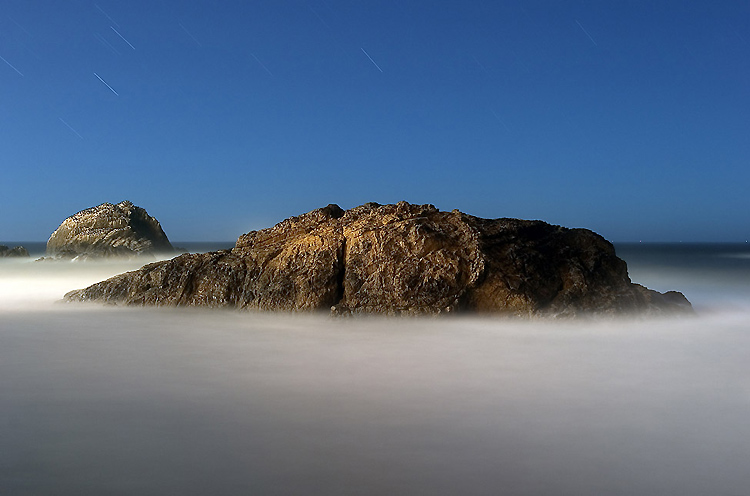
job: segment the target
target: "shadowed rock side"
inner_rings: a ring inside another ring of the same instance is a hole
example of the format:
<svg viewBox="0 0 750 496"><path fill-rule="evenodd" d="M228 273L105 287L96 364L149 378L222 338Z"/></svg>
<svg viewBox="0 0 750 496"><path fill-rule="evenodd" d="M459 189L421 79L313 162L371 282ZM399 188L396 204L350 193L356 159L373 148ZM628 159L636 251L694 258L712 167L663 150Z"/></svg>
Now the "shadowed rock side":
<svg viewBox="0 0 750 496"><path fill-rule="evenodd" d="M22 246L17 246L10 248L4 245L0 245L0 258L9 257L7 258L14 257L28 257L30 256L26 248Z"/></svg>
<svg viewBox="0 0 750 496"><path fill-rule="evenodd" d="M602 237L586 229L569 229L541 222L512 219L481 219L456 211L441 212L431 205L414 205L403 202L393 205L366 204L344 212L336 204L285 220L271 228L242 235L232 250L182 255L167 261L154 263L66 295L68 301L95 301L132 305L188 305L268 310L307 310L330 309L334 313L434 314L443 312L472 311L524 316L575 316L584 314L611 315L630 313L655 314L692 311L690 304L680 292L659 293L630 282L625 262L617 257L613 246Z"/></svg>
<svg viewBox="0 0 750 496"><path fill-rule="evenodd" d="M66 219L62 223L52 234L47 243L47 254L63 258L77 257L92 258L116 256L131 256L175 251L157 220L149 215L144 208L134 206L130 201L124 201L115 205L107 203L81 211Z"/></svg>

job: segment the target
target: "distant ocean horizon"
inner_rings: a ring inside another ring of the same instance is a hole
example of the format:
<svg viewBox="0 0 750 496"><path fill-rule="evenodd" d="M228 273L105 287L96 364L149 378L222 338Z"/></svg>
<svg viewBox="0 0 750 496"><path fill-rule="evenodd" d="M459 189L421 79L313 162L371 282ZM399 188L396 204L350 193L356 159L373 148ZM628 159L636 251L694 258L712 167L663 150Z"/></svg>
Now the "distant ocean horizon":
<svg viewBox="0 0 750 496"><path fill-rule="evenodd" d="M696 310L696 317L584 320L530 320L477 316L434 318L334 318L320 314L288 314L180 308L141 308L59 303L64 293L141 266L149 260L38 263L45 243L25 243L32 259L0 259L0 434L0 495L141 494L321 494L540 495L746 494L748 485L750 386L750 247L743 243L614 243L633 281L659 291L683 291ZM229 248L235 243L177 243L190 252Z"/></svg>

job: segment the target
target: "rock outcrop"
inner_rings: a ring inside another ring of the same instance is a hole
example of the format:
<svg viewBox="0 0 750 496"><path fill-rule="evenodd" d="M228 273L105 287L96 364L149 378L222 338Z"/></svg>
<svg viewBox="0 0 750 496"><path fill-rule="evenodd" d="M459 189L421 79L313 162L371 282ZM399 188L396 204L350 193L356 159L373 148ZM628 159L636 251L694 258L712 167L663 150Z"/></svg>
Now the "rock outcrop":
<svg viewBox="0 0 750 496"><path fill-rule="evenodd" d="M30 257L29 253L26 248L22 246L18 246L11 248L4 245L0 245L0 258L7 257Z"/></svg>
<svg viewBox="0 0 750 496"><path fill-rule="evenodd" d="M65 295L68 301L94 301L132 305L198 306L287 311L331 309L334 314L365 313L402 314L434 314L446 312L482 312L521 316L576 316L580 315L655 314L692 311L690 304L680 292L659 293L630 282L625 262L617 257L613 245L597 234L586 229L570 229L541 222L504 218L491 220L474 217L457 211L441 212L431 205L414 205L402 202L391 205L367 204L345 211L334 204L284 221L271 228L251 232L240 237L233 249L201 254L185 254L167 261L157 262Z"/></svg>
<svg viewBox="0 0 750 496"><path fill-rule="evenodd" d="M76 257L93 258L120 256L152 255L156 253L170 253L175 251L157 220L149 215L146 210L126 200L115 205L107 203L83 210L68 218L53 232L47 243L47 255L63 258L72 258Z"/></svg>

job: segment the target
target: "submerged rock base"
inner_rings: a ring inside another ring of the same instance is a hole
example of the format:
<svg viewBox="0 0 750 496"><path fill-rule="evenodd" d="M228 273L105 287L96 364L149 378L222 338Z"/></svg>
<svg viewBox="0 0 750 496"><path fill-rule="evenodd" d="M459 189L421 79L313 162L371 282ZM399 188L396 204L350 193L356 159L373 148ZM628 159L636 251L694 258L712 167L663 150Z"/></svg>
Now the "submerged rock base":
<svg viewBox="0 0 750 496"><path fill-rule="evenodd" d="M482 312L521 316L557 316L692 313L691 305L680 292L658 293L630 281L625 262L616 256L613 245L597 234L587 229L570 229L541 222L504 218L491 220L474 217L457 211L441 212L433 206L402 203L387 205L371 203L345 211L334 204L284 221L270 228L241 235L233 249L201 254L185 254L167 261L157 262L65 295L67 301L93 301L131 305L199 306L288 311L330 309L331 313L432 314L447 312Z"/></svg>

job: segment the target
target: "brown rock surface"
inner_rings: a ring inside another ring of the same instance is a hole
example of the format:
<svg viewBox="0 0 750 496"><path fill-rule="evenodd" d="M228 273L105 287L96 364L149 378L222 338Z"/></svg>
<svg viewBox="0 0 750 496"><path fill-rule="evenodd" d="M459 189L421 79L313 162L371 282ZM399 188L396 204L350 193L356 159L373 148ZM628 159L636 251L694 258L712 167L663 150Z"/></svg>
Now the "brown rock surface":
<svg viewBox="0 0 750 496"><path fill-rule="evenodd" d="M54 256L70 258L80 256L93 258L115 256L130 256L175 251L157 220L149 215L146 210L126 200L115 205L107 203L83 210L66 219L62 223L52 234L47 243L47 253Z"/></svg>
<svg viewBox="0 0 750 496"><path fill-rule="evenodd" d="M431 205L414 205L403 202L392 205L367 204L345 211L334 204L284 221L271 228L251 232L240 237L232 250L182 255L167 261L154 263L66 295L68 301L96 301L134 305L189 305L274 310L307 310L330 309L334 313L432 314L445 312L470 311L525 316L615 315L628 313L655 314L692 311L690 304L680 292L659 293L630 282L625 262L617 257L613 246L598 234L584 229L570 229L541 222L512 219L481 219L456 211L441 212Z"/></svg>

